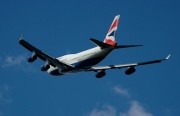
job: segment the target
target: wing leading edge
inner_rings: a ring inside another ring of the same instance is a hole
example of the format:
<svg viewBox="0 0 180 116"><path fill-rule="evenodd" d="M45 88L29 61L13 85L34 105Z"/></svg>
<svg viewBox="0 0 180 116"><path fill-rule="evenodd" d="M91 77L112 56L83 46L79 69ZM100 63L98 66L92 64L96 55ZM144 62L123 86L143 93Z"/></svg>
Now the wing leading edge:
<svg viewBox="0 0 180 116"><path fill-rule="evenodd" d="M24 47L30 51L35 53L35 55L44 61L46 61L51 65L54 67L58 67L63 69L66 68L64 69L70 68L74 68L74 67L68 64L61 62L55 58L52 57L46 54L40 50L30 44L26 41L22 39L22 36L19 41L20 44Z"/></svg>
<svg viewBox="0 0 180 116"><path fill-rule="evenodd" d="M150 64L159 63L165 60L168 60L170 56L169 54L166 58L162 59L148 61L142 62L133 63L127 64L112 65L102 66L95 66L88 69L86 70L89 71L96 71L101 70L114 69L118 69L128 67L135 67L136 66Z"/></svg>

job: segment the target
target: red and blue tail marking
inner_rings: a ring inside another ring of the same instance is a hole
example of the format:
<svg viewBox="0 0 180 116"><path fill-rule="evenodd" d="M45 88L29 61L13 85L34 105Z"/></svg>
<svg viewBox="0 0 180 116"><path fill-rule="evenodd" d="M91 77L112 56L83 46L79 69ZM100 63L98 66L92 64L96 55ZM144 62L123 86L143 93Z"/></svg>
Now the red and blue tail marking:
<svg viewBox="0 0 180 116"><path fill-rule="evenodd" d="M110 27L105 39L104 38L104 43L106 43L113 46L114 48L117 44L115 40L115 35L117 30L118 24L120 17L120 15L119 15L115 16L115 17Z"/></svg>

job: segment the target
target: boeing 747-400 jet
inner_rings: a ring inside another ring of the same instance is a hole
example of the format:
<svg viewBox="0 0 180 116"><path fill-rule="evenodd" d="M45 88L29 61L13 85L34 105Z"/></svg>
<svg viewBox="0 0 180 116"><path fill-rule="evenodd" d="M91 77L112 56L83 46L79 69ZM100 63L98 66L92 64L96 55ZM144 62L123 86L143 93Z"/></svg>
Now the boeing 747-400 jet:
<svg viewBox="0 0 180 116"><path fill-rule="evenodd" d="M101 78L106 75L106 70L111 69L116 69L127 68L125 72L125 74L129 75L135 72L136 71L135 67L137 66L144 65L148 64L159 63L162 61L169 59L170 55L163 59L152 60L143 62L132 63L126 64L111 65L103 66L94 66L103 60L110 52L117 49L133 47L142 46L140 45L117 45L117 43L115 40L115 35L117 30L118 24L120 17L120 15L116 15L114 19L104 40L104 42L91 38L90 39L93 43L97 45L96 47L74 54L70 54L66 55L56 58L54 58L46 54L23 39L21 35L19 42L19 43L31 52L33 52L33 53L27 60L28 62L32 62L36 60L38 58L37 57L46 62L45 63L41 68L41 71L46 71L50 74L56 76L57 76L85 71L92 71L96 72L96 76L97 78Z"/></svg>

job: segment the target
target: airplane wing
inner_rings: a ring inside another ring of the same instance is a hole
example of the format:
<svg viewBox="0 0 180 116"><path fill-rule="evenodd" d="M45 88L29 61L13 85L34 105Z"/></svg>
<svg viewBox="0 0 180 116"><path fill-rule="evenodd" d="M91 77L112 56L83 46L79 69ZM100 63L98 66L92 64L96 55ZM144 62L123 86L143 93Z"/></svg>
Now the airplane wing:
<svg viewBox="0 0 180 116"><path fill-rule="evenodd" d="M61 62L55 58L52 57L46 54L40 50L30 44L26 41L22 39L22 36L19 41L19 43L27 49L32 52L34 52L35 55L44 61L46 61L51 65L54 67L58 67L62 69L73 68L74 68L74 67L68 64Z"/></svg>
<svg viewBox="0 0 180 116"><path fill-rule="evenodd" d="M168 60L170 56L169 54L165 59L152 60L150 61L141 62L126 64L113 65L101 66L95 66L88 69L85 71L96 71L101 70L114 69L118 69L128 67L135 67L136 66L150 64L159 63L165 60Z"/></svg>

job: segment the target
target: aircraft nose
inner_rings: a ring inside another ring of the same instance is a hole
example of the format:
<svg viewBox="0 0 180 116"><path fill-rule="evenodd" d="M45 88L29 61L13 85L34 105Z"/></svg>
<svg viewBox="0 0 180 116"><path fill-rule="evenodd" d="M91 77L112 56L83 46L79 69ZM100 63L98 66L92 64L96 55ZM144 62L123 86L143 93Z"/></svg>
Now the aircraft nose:
<svg viewBox="0 0 180 116"><path fill-rule="evenodd" d="M47 71L50 75L57 76L59 76L64 74L59 73L58 69L50 69Z"/></svg>

